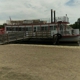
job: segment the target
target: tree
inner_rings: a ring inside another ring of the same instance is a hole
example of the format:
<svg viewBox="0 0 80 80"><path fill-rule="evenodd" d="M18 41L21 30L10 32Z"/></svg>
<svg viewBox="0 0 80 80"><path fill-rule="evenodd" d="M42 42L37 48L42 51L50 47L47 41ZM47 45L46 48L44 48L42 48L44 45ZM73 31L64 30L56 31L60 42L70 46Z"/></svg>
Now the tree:
<svg viewBox="0 0 80 80"><path fill-rule="evenodd" d="M73 29L80 29L80 18L78 18L78 19L75 23L70 25Z"/></svg>
<svg viewBox="0 0 80 80"><path fill-rule="evenodd" d="M4 27L4 25L0 25L0 29Z"/></svg>

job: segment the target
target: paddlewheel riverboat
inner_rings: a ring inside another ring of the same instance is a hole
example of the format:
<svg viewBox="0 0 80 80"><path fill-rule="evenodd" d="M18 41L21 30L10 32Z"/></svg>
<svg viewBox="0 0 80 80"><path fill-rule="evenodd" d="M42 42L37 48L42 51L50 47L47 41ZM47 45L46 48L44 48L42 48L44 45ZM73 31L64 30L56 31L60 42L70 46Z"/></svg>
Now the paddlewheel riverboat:
<svg viewBox="0 0 80 80"><path fill-rule="evenodd" d="M46 20L42 20L38 19L34 20L12 20L8 21L7 25L5 25L5 33L10 33L21 32L25 32L25 34L29 39L33 38L40 39L52 39L53 44L57 44L62 41L63 42L78 42L76 43L80 44L80 33L79 29L75 29L71 28L68 24L69 24L69 17L68 19L67 15L62 17L55 17L55 10L54 12L51 8L51 18L50 22ZM53 19L53 11L54 13L54 22Z"/></svg>

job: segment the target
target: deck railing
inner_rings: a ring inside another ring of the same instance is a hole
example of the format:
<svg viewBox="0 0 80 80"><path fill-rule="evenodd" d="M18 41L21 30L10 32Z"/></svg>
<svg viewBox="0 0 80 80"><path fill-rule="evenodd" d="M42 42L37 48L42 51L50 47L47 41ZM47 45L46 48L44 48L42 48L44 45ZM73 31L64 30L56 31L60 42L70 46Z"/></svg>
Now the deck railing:
<svg viewBox="0 0 80 80"><path fill-rule="evenodd" d="M13 41L22 40L26 39L26 40L30 38L51 38L51 32L49 31L42 31L34 32L28 31L30 32L10 32L5 34L1 34L0 37L0 44L3 44L8 43Z"/></svg>

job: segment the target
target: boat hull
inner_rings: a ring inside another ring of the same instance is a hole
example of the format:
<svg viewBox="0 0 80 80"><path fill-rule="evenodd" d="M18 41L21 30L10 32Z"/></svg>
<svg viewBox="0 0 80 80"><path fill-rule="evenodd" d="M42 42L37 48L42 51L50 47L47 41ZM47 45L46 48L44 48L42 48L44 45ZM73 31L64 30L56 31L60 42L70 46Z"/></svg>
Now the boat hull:
<svg viewBox="0 0 80 80"><path fill-rule="evenodd" d="M79 45L80 47L80 35L75 35L73 36L62 36L62 39L61 37L60 42L77 42Z"/></svg>
<svg viewBox="0 0 80 80"><path fill-rule="evenodd" d="M80 35L75 35L77 36L61 36L63 37L59 40L62 41L70 41L75 42L80 40Z"/></svg>

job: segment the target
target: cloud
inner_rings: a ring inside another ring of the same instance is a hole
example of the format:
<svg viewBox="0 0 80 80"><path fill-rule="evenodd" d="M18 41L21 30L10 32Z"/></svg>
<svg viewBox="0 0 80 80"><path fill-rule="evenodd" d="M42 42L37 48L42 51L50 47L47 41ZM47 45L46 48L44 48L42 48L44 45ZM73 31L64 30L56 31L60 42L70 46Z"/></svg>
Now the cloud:
<svg viewBox="0 0 80 80"><path fill-rule="evenodd" d="M69 6L74 6L74 0L70 0L65 4Z"/></svg>
<svg viewBox="0 0 80 80"><path fill-rule="evenodd" d="M16 20L21 19L19 20L23 19L23 20L27 19L31 19L46 18L50 18L50 9L56 10L56 16L63 16L67 14L70 20L70 23L74 23L77 19L78 18L80 17L80 13L79 9L80 5L78 4L80 4L80 0L0 0L0 23L3 23L7 20L9 20L9 16L12 18L10 19Z"/></svg>

